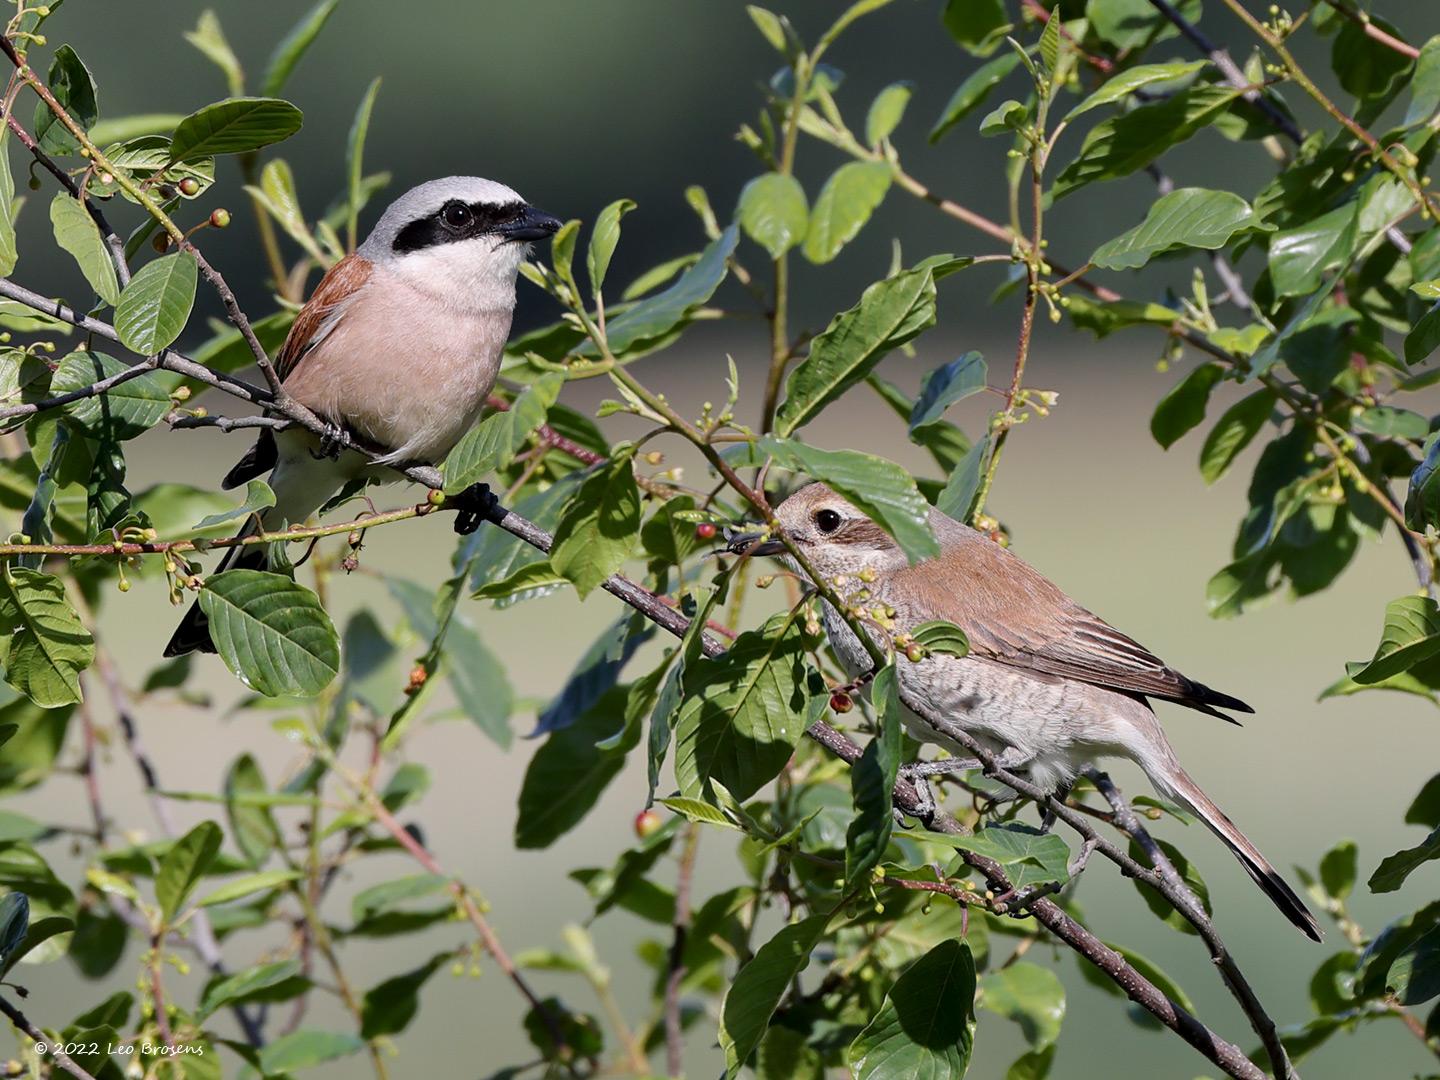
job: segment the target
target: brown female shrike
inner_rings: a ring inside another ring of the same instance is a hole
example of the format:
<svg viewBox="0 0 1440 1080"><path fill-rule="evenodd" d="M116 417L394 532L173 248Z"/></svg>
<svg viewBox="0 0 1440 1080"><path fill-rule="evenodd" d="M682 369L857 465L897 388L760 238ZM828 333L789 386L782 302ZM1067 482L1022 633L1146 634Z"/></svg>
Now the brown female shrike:
<svg viewBox="0 0 1440 1080"><path fill-rule="evenodd" d="M811 484L791 496L775 512L784 532L825 580L841 579L840 595L867 588L866 607L878 602L894 609L895 633L906 632L929 620L948 620L965 630L971 645L966 658L936 654L896 665L906 727L915 738L963 756L965 748L937 727L953 724L996 753L1002 767L1026 772L1037 786L1062 794L1091 761L1108 756L1127 757L1140 766L1158 792L1199 817L1227 846L1279 910L1309 938L1321 940L1317 920L1263 855L1202 791L1180 765L1147 699L1171 701L1228 720L1217 708L1253 712L1247 704L1191 680L1075 602L1024 561L977 532L932 508L928 517L940 546L940 555L912 566L896 542L857 508L822 484ZM829 641L842 662L854 672L870 671L873 663L858 637L828 602L821 612ZM746 555L783 554L780 542L754 534L731 538L729 550ZM911 771L915 775L979 767L973 759ZM870 632L883 645L885 632L877 627Z"/></svg>
<svg viewBox="0 0 1440 1080"><path fill-rule="evenodd" d="M241 536L303 522L351 479L395 476L360 453L333 450L354 440L385 451L380 463L439 463L475 422L495 381L513 315L517 270L531 243L554 234L561 222L531 207L512 189L484 178L455 176L427 182L406 192L385 211L362 246L328 270L299 314L277 358L277 370L289 395L334 427L334 436L320 440L303 428L263 432L256 444L221 482L226 490L268 473L277 504L248 522ZM165 649L166 657L214 649L205 615L196 603L189 611ZM232 547L217 569L265 567L265 545ZM466 514L469 528L479 522Z"/></svg>

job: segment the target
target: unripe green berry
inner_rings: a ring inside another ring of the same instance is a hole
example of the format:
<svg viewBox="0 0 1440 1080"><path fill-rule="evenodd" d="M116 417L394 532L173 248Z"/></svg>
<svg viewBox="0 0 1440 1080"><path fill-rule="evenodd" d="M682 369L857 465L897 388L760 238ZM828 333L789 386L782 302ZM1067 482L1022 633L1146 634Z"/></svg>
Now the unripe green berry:
<svg viewBox="0 0 1440 1080"><path fill-rule="evenodd" d="M231 221L231 216L229 211L223 208L218 208L211 213L209 220L211 226L219 229L223 229L228 227Z"/></svg>
<svg viewBox="0 0 1440 1080"><path fill-rule="evenodd" d="M193 197L199 193L200 189L199 182L193 177L185 177L179 181L178 187L181 194L187 197Z"/></svg>

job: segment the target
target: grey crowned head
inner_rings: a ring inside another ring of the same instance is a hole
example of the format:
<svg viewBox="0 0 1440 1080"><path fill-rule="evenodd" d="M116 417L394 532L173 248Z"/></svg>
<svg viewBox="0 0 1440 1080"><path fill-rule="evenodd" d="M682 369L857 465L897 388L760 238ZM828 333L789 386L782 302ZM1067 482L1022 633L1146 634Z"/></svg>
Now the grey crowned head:
<svg viewBox="0 0 1440 1080"><path fill-rule="evenodd" d="M554 234L562 224L558 219L529 205L518 193L503 184L480 177L454 176L425 182L404 193L387 208L359 250L359 254L374 263L388 263L419 252L427 252L462 244L492 252L509 245L522 254L526 245Z"/></svg>

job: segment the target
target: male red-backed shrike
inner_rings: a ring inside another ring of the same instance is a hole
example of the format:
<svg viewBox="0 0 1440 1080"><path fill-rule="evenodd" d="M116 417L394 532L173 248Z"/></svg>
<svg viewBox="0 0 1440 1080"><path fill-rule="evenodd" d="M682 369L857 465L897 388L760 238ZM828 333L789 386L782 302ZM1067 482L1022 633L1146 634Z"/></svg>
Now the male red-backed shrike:
<svg viewBox="0 0 1440 1080"><path fill-rule="evenodd" d="M977 532L932 508L928 517L940 546L940 556L912 565L895 541L857 508L822 484L811 484L791 496L775 512L785 534L825 580L841 579L840 596L868 589L864 607L882 604L894 609L895 633L907 632L929 620L947 620L965 630L971 645L966 658L932 653L918 662L900 661L896 672L908 731L963 758L966 749L936 726L952 724L998 754L1001 766L1027 772L1036 786L1062 794L1091 761L1108 756L1126 757L1137 763L1160 793L1200 818L1227 846L1279 910L1309 938L1321 940L1315 917L1262 854L1182 769L1147 699L1167 700L1228 720L1217 708L1253 712L1245 703L1191 680L1075 602L1023 560ZM873 664L860 639L828 602L821 612L829 641L842 662L855 673L869 671ZM732 537L728 548L739 555L781 555L785 549L778 540L754 534ZM978 767L973 759L919 769L916 775ZM884 645L886 630L869 626L871 636Z"/></svg>
<svg viewBox="0 0 1440 1080"><path fill-rule="evenodd" d="M299 314L276 360L287 393L335 428L335 438L323 440L296 426L277 433L267 430L221 483L226 490L269 472L277 503L242 529L242 535L304 521L349 480L387 474L361 453L329 452L352 436L367 446L385 450L384 463L440 463L476 420L495 381L513 315L517 270L533 242L554 234L561 222L529 205L509 187L483 178L455 176L428 182L409 190L388 207L360 248L329 269ZM193 604L165 649L166 657L213 649L206 616ZM231 548L216 570L267 565L264 544ZM479 524L474 515L465 515L467 527Z"/></svg>

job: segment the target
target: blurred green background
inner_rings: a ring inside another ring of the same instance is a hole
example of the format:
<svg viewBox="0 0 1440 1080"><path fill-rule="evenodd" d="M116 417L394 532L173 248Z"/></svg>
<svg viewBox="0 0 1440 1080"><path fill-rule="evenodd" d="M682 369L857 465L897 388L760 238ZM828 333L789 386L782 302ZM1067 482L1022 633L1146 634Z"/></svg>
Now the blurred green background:
<svg viewBox="0 0 1440 1080"><path fill-rule="evenodd" d="M1252 702L1258 714L1239 730L1178 708L1162 713L1186 767L1279 867L1313 863L1342 836L1360 842L1362 879L1382 856L1418 838L1399 823L1405 806L1435 767L1434 710L1418 699L1379 694L1316 703L1317 692L1375 646L1383 600L1407 591L1413 579L1395 538L1364 549L1335 589L1299 604L1280 603L1227 623L1206 618L1203 584L1224 563L1243 504L1248 459L1211 491L1194 469L1197 435L1162 454L1146 428L1153 403L1179 375L1157 373L1158 337L1100 342L1042 323L1028 382L1061 393L1056 412L1013 433L991 506L1013 532L1016 550L1086 604L1193 676ZM349 118L372 76L384 76L366 153L367 169L392 171L391 195L432 176L464 172L497 177L558 216L587 218L618 196L637 199L611 273L616 282L701 242L682 189L703 183L722 218L758 165L731 135L754 114L776 61L737 3L376 1L345 0L286 91L306 112L305 130L276 151L295 167L303 204L314 217L340 188ZM534 744L519 739L503 754L464 720L430 725L408 750L435 775L418 817L444 866L485 892L507 948L560 947L560 927L587 918L590 901L565 875L573 866L606 865L631 841L630 821L644 800L643 764L631 764L583 825L544 853L513 850L515 796ZM911 173L977 210L1004 218L1003 146L958 130L935 148L923 136L954 87L975 65L940 29L938 3L903 1L845 39L828 59L847 73L838 101L857 124L876 89L899 78L916 82L915 100L896 138ZM204 4L71 1L47 27L52 43L70 41L97 76L102 115L189 110L225 94L217 72L182 39ZM479 1076L525 1057L521 999L488 960L478 981L441 975L425 986L420 1014L401 1038L396 1076ZM1220 929L1281 1024L1308 1018L1306 980L1330 949L1306 942L1284 923L1215 840L1167 821L1157 831L1182 843L1210 883ZM239 689L213 657L201 663L218 708L147 707L138 720L167 787L213 791L234 754L253 750L273 781L296 761L262 714L228 712ZM1054 1077L1196 1077L1206 1064L1174 1036L1135 1029L1120 1004L1083 983L1068 952L1051 956L1071 993ZM501 613L467 608L525 701L512 724L522 734L573 660L617 612L599 593L584 605L560 595ZM894 236L910 261L935 251L993 253L995 246L893 190L883 211L833 265L799 268L796 324L818 329L888 265ZM1077 893L1095 931L1140 950L1182 983L1209 1023L1244 1047L1254 1042L1197 943L1154 920L1128 883L1097 862ZM1008 371L1018 304L984 305L1001 272L988 268L950 277L941 287L941 324L881 372L912 392L924 371L973 347ZM760 324L706 327L640 369L686 413L723 394L724 354L735 355L754 420L766 345ZM132 486L168 479L208 485L245 447L242 435L154 431L131 452ZM1397 1021L1338 1037L1303 1069L1307 1077L1410 1076L1434 1062ZM152 667L177 615L149 581L109 607L99 630L133 683ZM233 165L222 165L222 182L202 205L232 207L237 226L199 239L254 314L270 310L252 224ZM920 471L929 465L879 400L857 394L807 430L812 442L884 454ZM1061 203L1049 232L1056 257L1074 262L1136 220L1119 184ZM446 574L452 538L444 520L373 532L363 563L433 585ZM1263 153L1206 134L1176 156L1176 180L1253 192L1269 173ZM271 0L214 5L236 50L253 73L304 6ZM343 947L347 969L362 988L420 961L467 931L447 925L415 941L357 941ZM80 300L79 274L52 251L39 198L22 216L20 282ZM649 928L617 911L594 928L623 1000L640 1015L648 975L633 950ZM65 964L24 970L33 1014L67 1016L102 994ZM154 829L129 761L117 750L101 769L108 809L124 825ZM1016 1028L983 1015L972 1076L996 1077L1022 1047ZM336 623L369 604L389 623L398 615L378 581L362 573L334 584ZM1373 931L1437 884L1435 868L1420 870L1400 897L1356 896L1354 915ZM59 778L15 807L40 817L83 821L81 783ZM704 834L698 895L734 882L729 837ZM1440 30L1440 4L1387 4L1413 41ZM802 143L799 172L812 196L839 156L820 144ZM690 1074L715 1075L714 1023L701 1020L691 1041ZM837 4L777 4L811 37ZM524 286L517 326L553 319L549 300ZM593 1009L578 980L537 974L534 982ZM567 403L592 410L604 390L590 381L566 389ZM1210 12L1205 26L1244 55L1242 31ZM956 420L975 432L990 404L981 396L957 410ZM1126 288L1139 297L1177 276L1160 266ZM339 1010L318 996L309 1022L346 1027ZM348 877L331 901L341 913L349 895L378 877ZM172 993L194 995L201 978L174 976ZM1152 184L1143 174L1126 182L1148 204ZM1118 768L1117 780L1140 793L1138 774ZM411 495L391 488L376 501L395 506ZM183 825L200 819L200 807L178 806ZM394 856L389 875L411 872ZM128 985L125 963L110 982Z"/></svg>

